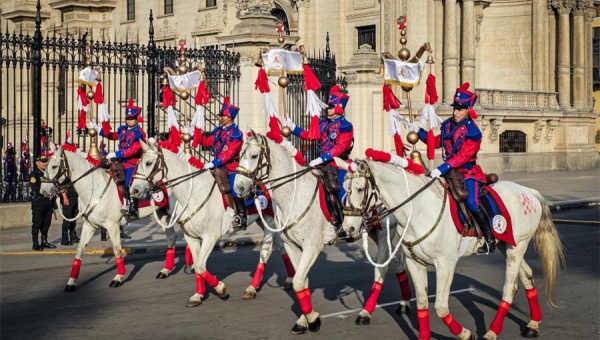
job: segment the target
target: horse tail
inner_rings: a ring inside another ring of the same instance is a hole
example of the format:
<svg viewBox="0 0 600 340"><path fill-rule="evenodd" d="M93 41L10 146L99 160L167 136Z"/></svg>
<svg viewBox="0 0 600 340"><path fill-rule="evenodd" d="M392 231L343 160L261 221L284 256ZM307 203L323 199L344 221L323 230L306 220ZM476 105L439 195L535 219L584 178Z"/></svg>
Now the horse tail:
<svg viewBox="0 0 600 340"><path fill-rule="evenodd" d="M539 255L542 263L545 276L545 289L548 306L558 307L553 301L552 296L560 266L565 267L565 251L558 232L553 221L549 205L537 190L532 190L532 192L538 199L542 206L542 214L540 222L534 236L534 240L535 248Z"/></svg>

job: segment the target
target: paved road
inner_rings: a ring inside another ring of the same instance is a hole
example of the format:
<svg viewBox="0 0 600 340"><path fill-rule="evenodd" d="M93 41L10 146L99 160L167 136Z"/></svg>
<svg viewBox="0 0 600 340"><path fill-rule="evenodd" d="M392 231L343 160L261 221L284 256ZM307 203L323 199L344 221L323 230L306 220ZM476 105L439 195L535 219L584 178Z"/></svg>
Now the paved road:
<svg viewBox="0 0 600 340"><path fill-rule="evenodd" d="M185 300L194 293L194 278L183 265L183 255L179 254L174 275L166 280L153 279L164 263L162 254L132 254L126 257L128 277L124 287L113 289L107 285L115 274L114 258L109 255L84 256L78 291L69 294L62 292L70 271L71 255L1 255L0 260L0 339L104 339L109 338L132 339L298 339L288 333L300 311L292 293L279 289L285 275L283 264L276 253L267 267L264 283L256 300L245 301L240 298L251 277L258 255L257 247L232 247L216 250L207 263L212 272L228 284L232 297L223 302L212 292L198 308L184 308ZM324 315L323 327L319 333L300 336L307 339L418 339L416 313L398 317L395 312L400 291L392 274L388 274L379 302L387 306L376 309L370 326L354 326L354 320L371 287L372 271L359 244L326 247L309 276L314 309ZM557 224L567 251L568 266L559 277L556 297L565 307L560 309L551 309L541 300L543 316L541 339L549 340L578 339L598 339L600 334L598 241L600 237L600 207L555 212L555 219L591 221L595 223L582 224L569 222ZM455 318L479 336L483 335L492 320L501 297L504 263L500 254L487 257L477 256L460 261L451 290L450 308ZM505 322L502 339L519 339L519 330L528 322L528 308L522 287ZM450 332L436 316L431 303L430 308L433 339L452 339ZM538 258L532 247L526 256L540 284L542 275ZM435 292L434 272L430 272L430 291ZM543 289L539 288L541 299L545 297Z"/></svg>

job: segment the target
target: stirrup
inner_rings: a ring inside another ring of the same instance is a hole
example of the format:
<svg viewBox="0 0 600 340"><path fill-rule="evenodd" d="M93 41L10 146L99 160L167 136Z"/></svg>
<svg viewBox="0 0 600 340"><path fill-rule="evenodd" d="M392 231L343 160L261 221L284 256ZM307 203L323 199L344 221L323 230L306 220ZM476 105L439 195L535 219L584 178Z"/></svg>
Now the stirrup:
<svg viewBox="0 0 600 340"><path fill-rule="evenodd" d="M495 247L491 248L487 240L484 239L484 244L476 250L476 253L480 255L485 255L494 253L495 249Z"/></svg>

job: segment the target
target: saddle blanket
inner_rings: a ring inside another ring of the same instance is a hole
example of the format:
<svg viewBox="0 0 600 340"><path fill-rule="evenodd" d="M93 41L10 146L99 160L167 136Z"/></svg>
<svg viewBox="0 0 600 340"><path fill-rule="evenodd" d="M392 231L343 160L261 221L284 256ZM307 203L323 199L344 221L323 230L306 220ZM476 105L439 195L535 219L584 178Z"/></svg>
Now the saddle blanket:
<svg viewBox="0 0 600 340"><path fill-rule="evenodd" d="M516 246L514 238L511 217L502 200L495 190L489 186L485 186L487 193L484 197L480 197L481 204L485 209L490 217L490 222L492 227L493 233L497 240L505 242L511 245ZM450 202L451 215L454 223L459 233L463 235L464 225L466 219L462 211L452 197L450 192L448 190L448 199ZM473 229L465 234L465 236L476 236L474 227Z"/></svg>
<svg viewBox="0 0 600 340"><path fill-rule="evenodd" d="M263 215L266 215L274 217L274 214L271 197L269 192L265 186L261 184L261 189L257 191L257 196L259 200L261 209ZM258 212L253 198L246 199L246 214L249 215L257 214ZM225 195L222 195L222 198L225 211L228 206L227 200Z"/></svg>

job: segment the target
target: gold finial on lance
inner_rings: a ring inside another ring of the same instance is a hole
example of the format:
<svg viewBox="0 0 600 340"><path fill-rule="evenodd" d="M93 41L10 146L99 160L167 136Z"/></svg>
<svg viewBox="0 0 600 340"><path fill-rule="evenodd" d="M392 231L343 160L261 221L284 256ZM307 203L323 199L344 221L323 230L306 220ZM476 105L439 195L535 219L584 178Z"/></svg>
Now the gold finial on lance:
<svg viewBox="0 0 600 340"><path fill-rule="evenodd" d="M101 155L98 148L97 143L97 131L95 128L91 128L88 130L88 134L91 138L90 143L90 147L88 151L88 155L92 158L96 160L97 160L101 159Z"/></svg>

